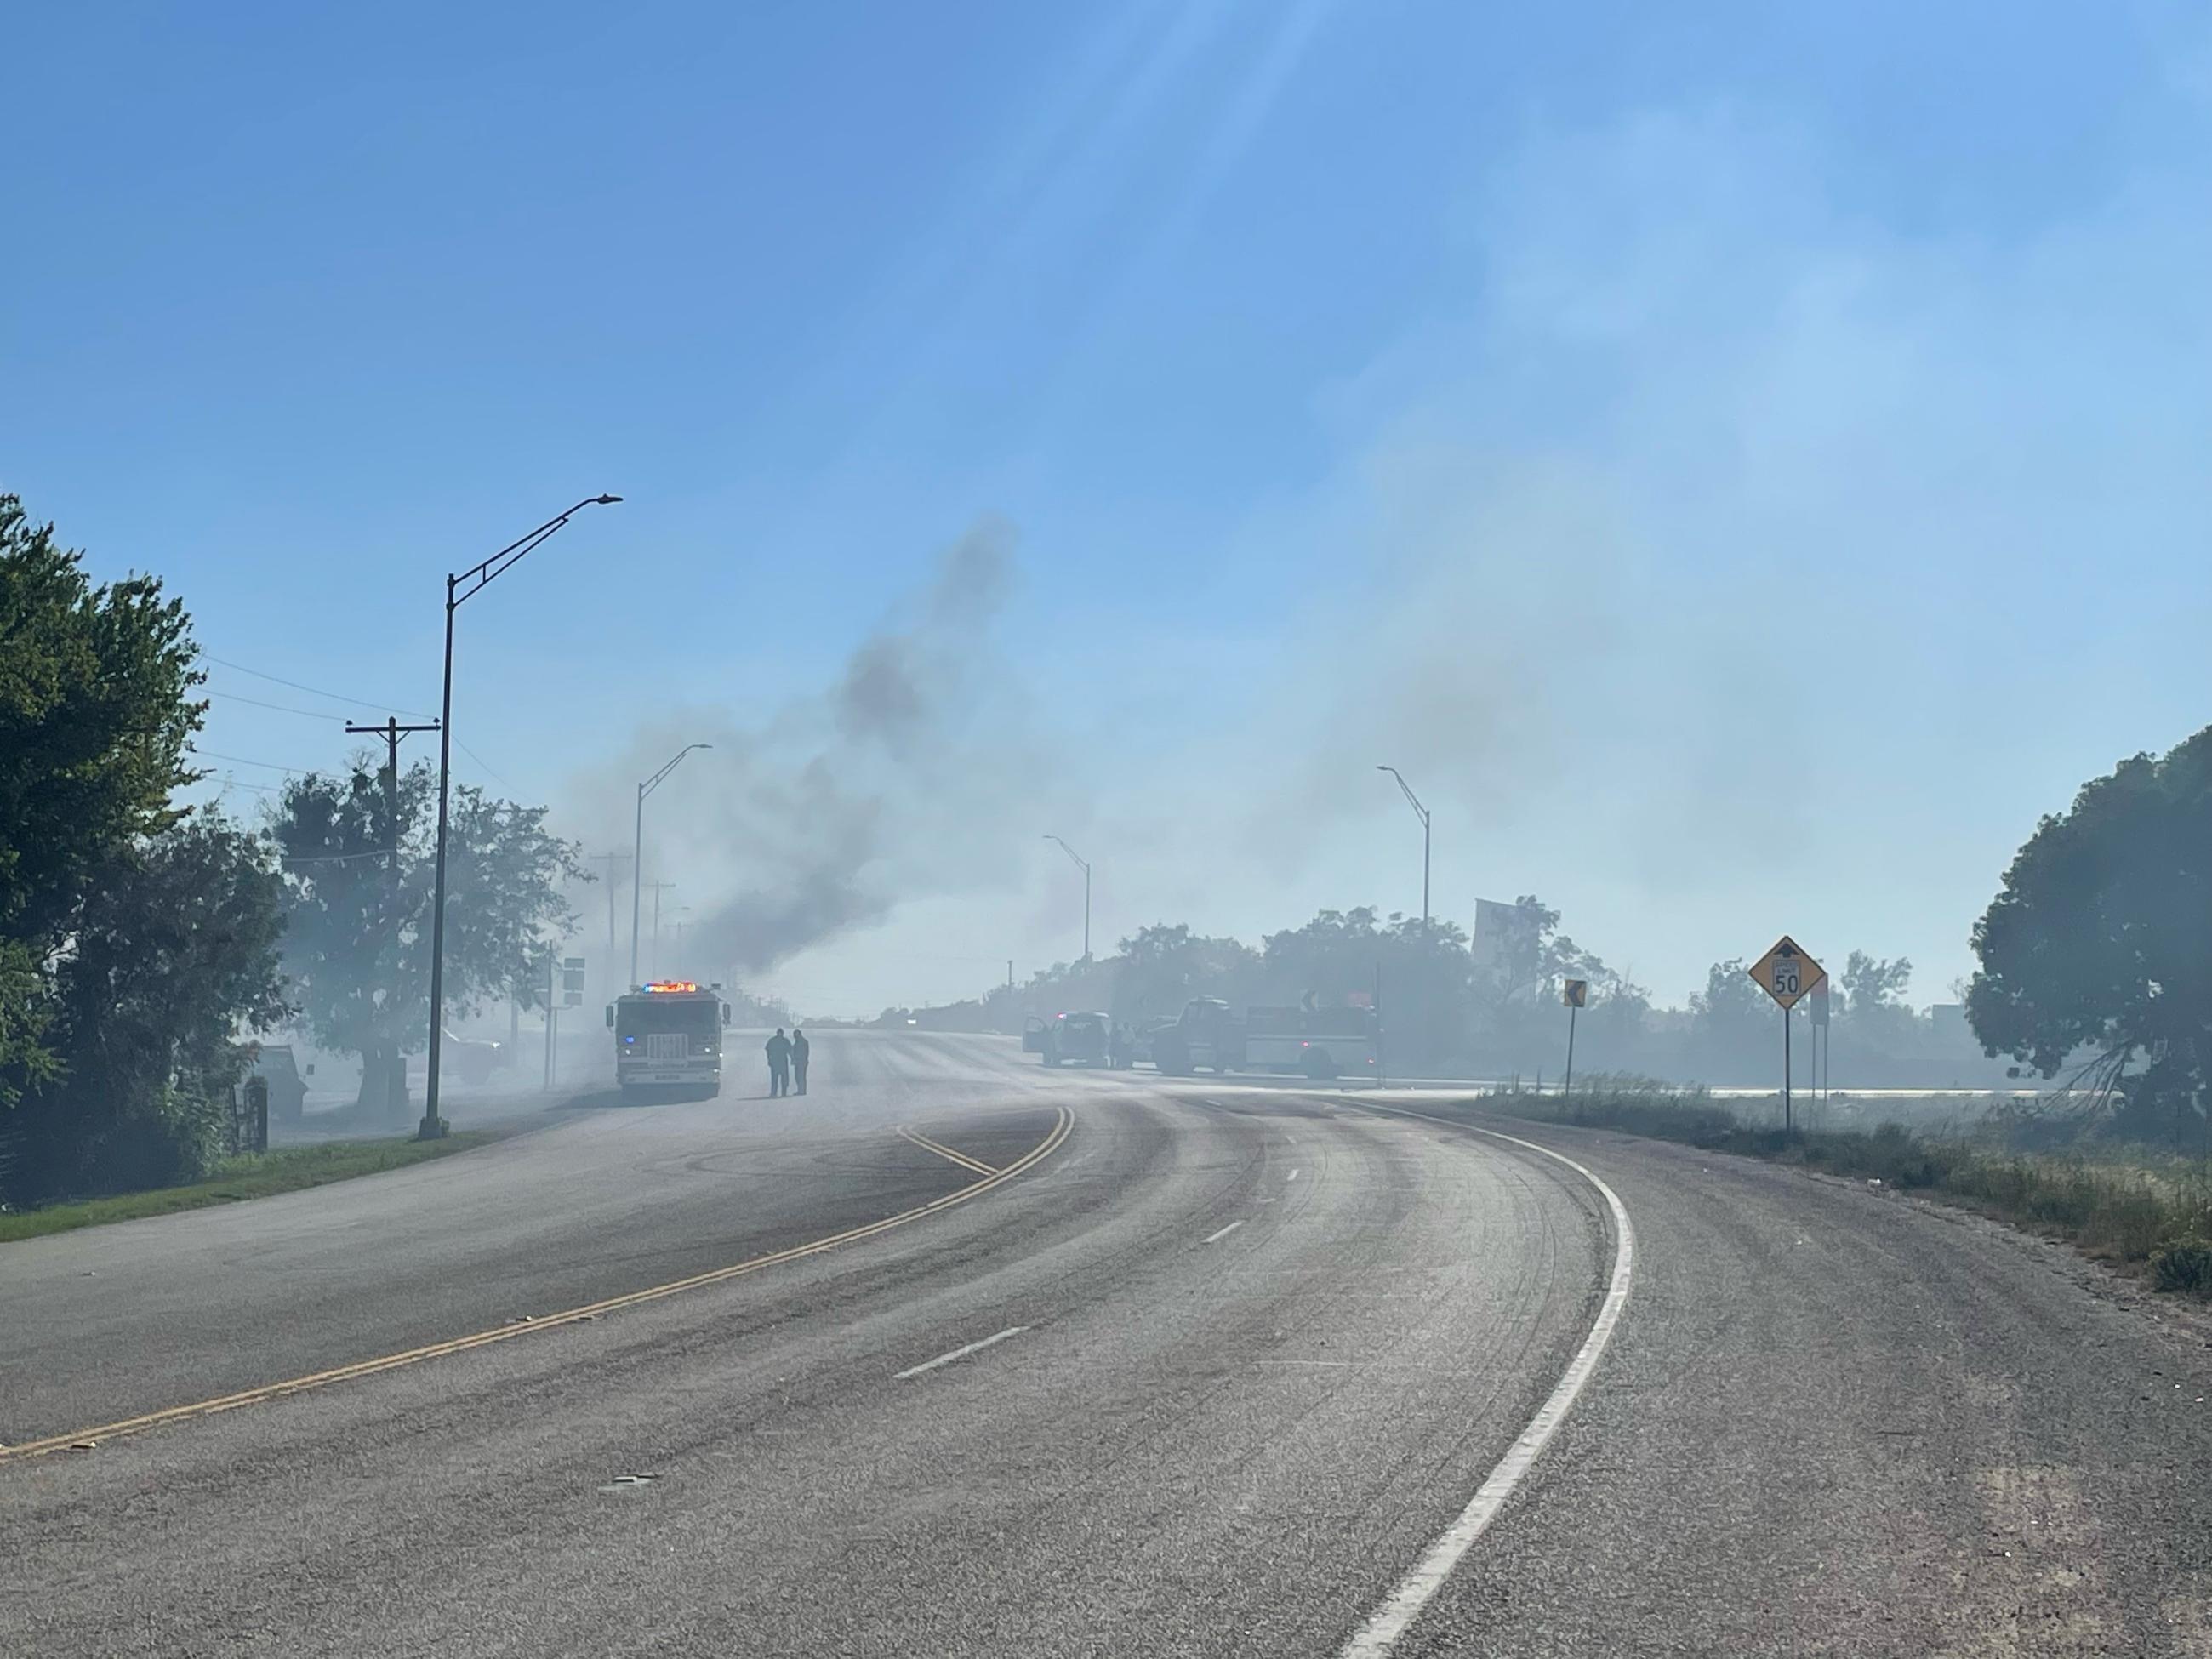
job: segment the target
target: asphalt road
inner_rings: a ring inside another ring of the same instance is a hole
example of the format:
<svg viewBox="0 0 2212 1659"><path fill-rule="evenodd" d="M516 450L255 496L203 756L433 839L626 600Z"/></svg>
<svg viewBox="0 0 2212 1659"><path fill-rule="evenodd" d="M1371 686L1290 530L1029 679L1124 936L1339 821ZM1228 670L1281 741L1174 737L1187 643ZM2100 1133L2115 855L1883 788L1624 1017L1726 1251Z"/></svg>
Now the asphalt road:
<svg viewBox="0 0 2212 1659"><path fill-rule="evenodd" d="M1346 1096L1045 1071L988 1041L823 1033L808 1097L768 1102L738 1079L717 1103L550 1113L554 1127L449 1160L319 1191L0 1247L0 1654L1336 1654L1381 1628L1393 1654L2212 1654L2211 1358L2198 1331L2148 1298L2115 1297L2051 1246L1873 1190L1615 1137L1492 1125L1583 1166L1472 1128L1428 1093ZM1547 1406L1582 1365L1588 1380L1563 1417Z"/></svg>

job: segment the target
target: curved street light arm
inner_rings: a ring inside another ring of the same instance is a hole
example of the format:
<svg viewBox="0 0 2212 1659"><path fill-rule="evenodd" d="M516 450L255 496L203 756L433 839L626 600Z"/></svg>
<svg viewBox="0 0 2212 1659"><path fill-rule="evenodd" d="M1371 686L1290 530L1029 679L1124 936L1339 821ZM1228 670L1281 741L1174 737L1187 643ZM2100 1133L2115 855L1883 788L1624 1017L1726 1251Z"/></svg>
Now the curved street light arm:
<svg viewBox="0 0 2212 1659"><path fill-rule="evenodd" d="M668 777L687 755L696 750L711 750L713 744L705 743L695 743L687 745L651 777L638 785L641 800L652 793Z"/></svg>
<svg viewBox="0 0 2212 1659"><path fill-rule="evenodd" d="M1392 766L1378 764L1376 769L1389 772L1395 781L1411 806L1425 826L1430 822L1430 812L1423 805L1397 769Z"/></svg>
<svg viewBox="0 0 2212 1659"><path fill-rule="evenodd" d="M618 503L623 497L604 494L580 501L467 571L448 577L448 608L455 607L474 595L558 532L583 506ZM471 583L465 592L457 591L462 585Z"/></svg>
<svg viewBox="0 0 2212 1659"><path fill-rule="evenodd" d="M1089 874L1091 868L1091 865L1078 854L1060 836L1048 833L1042 837L1057 843L1077 866Z"/></svg>

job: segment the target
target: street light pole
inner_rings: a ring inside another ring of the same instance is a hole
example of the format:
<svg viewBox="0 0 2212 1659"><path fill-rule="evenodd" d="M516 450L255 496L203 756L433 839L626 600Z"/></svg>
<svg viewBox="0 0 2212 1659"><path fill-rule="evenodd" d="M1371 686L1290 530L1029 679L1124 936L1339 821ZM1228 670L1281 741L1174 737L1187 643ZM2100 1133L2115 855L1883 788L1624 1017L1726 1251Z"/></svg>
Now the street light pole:
<svg viewBox="0 0 2212 1659"><path fill-rule="evenodd" d="M647 780L641 781L637 788L633 866L633 916L629 983L634 988L638 983L638 963L642 880L641 845L642 809L645 800L673 771L689 753L695 750L711 749L712 745L705 743L689 744ZM656 889L656 918L658 912L658 892Z"/></svg>
<svg viewBox="0 0 2212 1659"><path fill-rule="evenodd" d="M1063 840L1056 835L1047 834L1042 838L1054 842L1059 845L1084 872L1085 879L1085 889L1083 960L1087 963L1091 956L1091 934L1092 869L1091 865L1084 860Z"/></svg>
<svg viewBox="0 0 2212 1659"><path fill-rule="evenodd" d="M1421 823L1424 832L1422 934L1425 948L1429 940L1431 923L1430 889L1431 816L1394 766L1378 765L1376 769L1389 772L1394 778Z"/></svg>
<svg viewBox="0 0 2212 1659"><path fill-rule="evenodd" d="M447 576L443 684L441 696L439 801L434 865L429 1039L426 1070L426 1105L417 1139L432 1140L445 1134L445 1124L439 1112L442 1028L443 955L447 842L454 614L461 604L472 598L557 532L585 505L619 503L621 497L605 494L581 501L466 572Z"/></svg>

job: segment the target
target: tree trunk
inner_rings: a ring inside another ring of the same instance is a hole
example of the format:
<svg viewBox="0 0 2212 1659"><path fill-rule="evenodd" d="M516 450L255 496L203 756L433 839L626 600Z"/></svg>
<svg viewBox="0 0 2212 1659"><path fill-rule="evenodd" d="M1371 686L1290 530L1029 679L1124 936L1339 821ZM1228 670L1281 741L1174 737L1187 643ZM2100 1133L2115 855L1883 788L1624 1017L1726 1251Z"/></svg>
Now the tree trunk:
<svg viewBox="0 0 2212 1659"><path fill-rule="evenodd" d="M396 1121L405 1119L411 1107L407 1094L404 1057L396 1044L374 1046L363 1053L361 1087L356 1105L367 1115L388 1117Z"/></svg>

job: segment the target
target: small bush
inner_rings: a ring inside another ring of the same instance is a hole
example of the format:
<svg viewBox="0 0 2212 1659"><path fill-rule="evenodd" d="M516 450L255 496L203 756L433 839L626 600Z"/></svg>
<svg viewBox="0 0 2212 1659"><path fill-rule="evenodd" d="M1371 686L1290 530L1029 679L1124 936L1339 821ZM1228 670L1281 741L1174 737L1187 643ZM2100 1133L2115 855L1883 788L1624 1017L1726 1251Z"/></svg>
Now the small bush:
<svg viewBox="0 0 2212 1659"><path fill-rule="evenodd" d="M2212 1245L2198 1241L2182 1241L2156 1251L2150 1259L2154 1286L2160 1291L2189 1292L2199 1295L2212 1294Z"/></svg>

